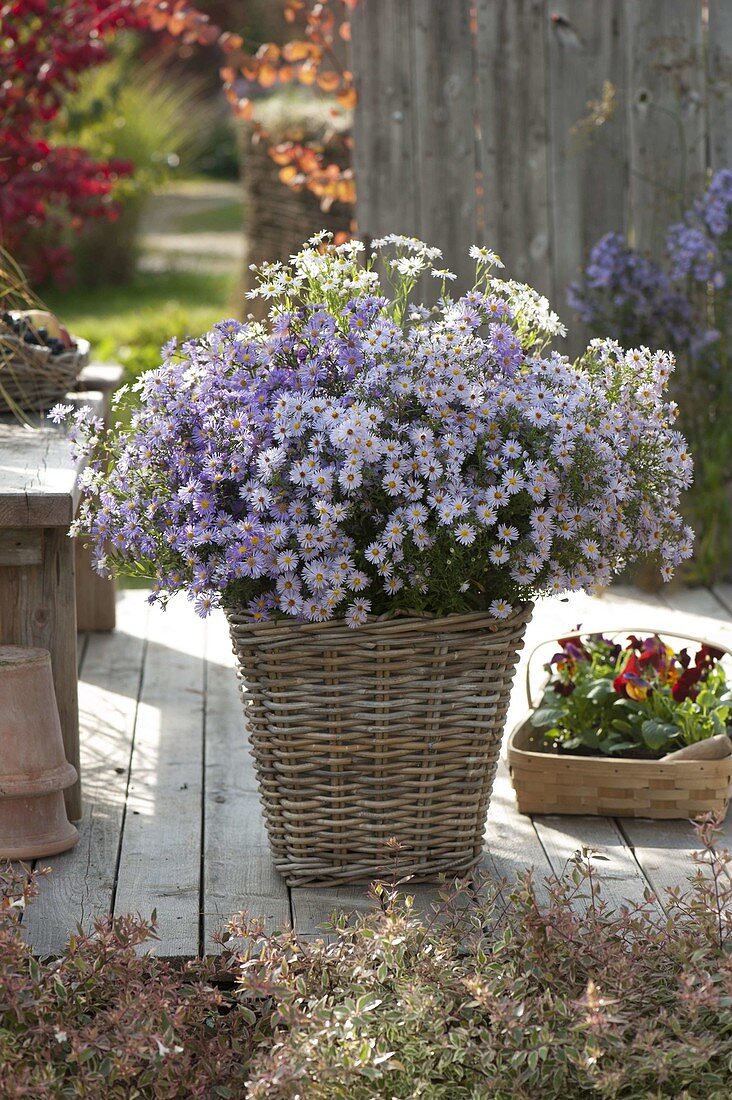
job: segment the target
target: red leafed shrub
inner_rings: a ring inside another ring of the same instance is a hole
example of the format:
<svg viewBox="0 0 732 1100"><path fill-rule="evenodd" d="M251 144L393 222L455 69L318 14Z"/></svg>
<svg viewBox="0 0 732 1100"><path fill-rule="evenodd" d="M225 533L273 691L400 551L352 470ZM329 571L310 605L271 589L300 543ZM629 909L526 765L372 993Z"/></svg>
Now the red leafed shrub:
<svg viewBox="0 0 732 1100"><path fill-rule="evenodd" d="M116 181L134 170L130 162L94 161L83 149L54 144L48 140L49 127L60 111L65 95L76 87L80 73L106 59L108 40L118 29L143 25L134 10L134 0L17 0L5 4L0 0L0 41L2 77L0 81L0 243L26 267L33 279L63 278L70 256L62 241L64 228L79 229L88 217L115 217L118 209L111 195Z"/></svg>
<svg viewBox="0 0 732 1100"><path fill-rule="evenodd" d="M336 40L350 37L349 14L357 0L283 0L285 15L289 23L300 23L300 37L281 47L270 42L249 54L240 35L221 31L206 13L184 0L0 0L0 244L24 266L32 281L64 280L72 256L64 241L65 230L80 230L87 219L101 217L115 219L120 209L114 200L114 184L135 169L129 161L97 161L82 149L51 143L48 128L57 116L69 91L76 89L80 73L106 59L109 40L121 29L145 29L167 35L188 47L193 44L218 47L224 91L236 114L250 118L253 104L238 90L243 79L266 88L294 81L331 93L342 106L351 107L355 101L352 74L343 68L333 47ZM325 209L334 201L353 203L355 194L352 171L328 160L328 150L298 142L275 142L257 125L258 136L269 143L283 182L294 188L307 187L319 197ZM333 141L351 142L334 132Z"/></svg>

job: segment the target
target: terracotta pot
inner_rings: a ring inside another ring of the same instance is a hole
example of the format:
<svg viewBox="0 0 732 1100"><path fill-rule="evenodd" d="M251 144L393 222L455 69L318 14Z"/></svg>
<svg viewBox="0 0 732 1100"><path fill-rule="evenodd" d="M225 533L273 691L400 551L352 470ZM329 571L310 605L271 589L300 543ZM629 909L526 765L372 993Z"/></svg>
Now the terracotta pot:
<svg viewBox="0 0 732 1100"><path fill-rule="evenodd" d="M71 848L79 839L78 831L67 819L62 791L77 780L76 770L65 758L60 724L52 678L50 655L47 650L3 645L0 649L0 858L27 859L53 855Z"/></svg>

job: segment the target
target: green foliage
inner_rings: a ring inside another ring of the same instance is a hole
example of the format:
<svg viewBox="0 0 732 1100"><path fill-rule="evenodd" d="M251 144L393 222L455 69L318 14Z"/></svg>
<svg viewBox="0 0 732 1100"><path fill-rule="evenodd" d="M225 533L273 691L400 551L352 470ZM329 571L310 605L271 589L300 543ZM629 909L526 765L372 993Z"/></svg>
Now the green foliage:
<svg viewBox="0 0 732 1100"><path fill-rule="evenodd" d="M708 585L715 584L730 576L730 567L724 564L732 561L732 488L729 481L729 445L722 432L709 432L703 479L697 479L690 491L686 506L689 521L698 534L695 545L694 558L683 566L683 576L690 585Z"/></svg>
<svg viewBox="0 0 732 1100"><path fill-rule="evenodd" d="M69 97L65 106L65 137L77 143L97 156L132 161L135 166L135 176L122 183L121 197L146 194L166 181L172 172L191 172L207 142L209 131L215 121L216 109L205 97L205 86L203 81L177 75L156 62L142 62L137 59L134 40L128 40L110 61L85 73L81 80L79 90Z"/></svg>
<svg viewBox="0 0 732 1100"><path fill-rule="evenodd" d="M240 180L240 153L238 147L234 120L227 104L221 103L222 112L209 129L205 144L196 158L196 171L203 176L215 179Z"/></svg>
<svg viewBox="0 0 732 1100"><path fill-rule="evenodd" d="M241 203L229 201L217 206L197 212L184 213L177 220L177 229L183 233L234 232L241 232L243 228L243 212Z"/></svg>
<svg viewBox="0 0 732 1100"><path fill-rule="evenodd" d="M732 692L728 687L724 669L704 646L685 669L678 656L655 636L641 643L634 639L626 650L596 634L582 641L578 638L562 639L560 651L546 668L554 673L531 720L534 727L543 731L545 742L561 750L632 757L658 758L673 750L719 734L732 733Z"/></svg>
<svg viewBox="0 0 732 1100"><path fill-rule="evenodd" d="M205 98L202 81L181 78L156 62L140 62L136 56L134 40L127 40L110 61L84 74L78 91L68 98L63 117L63 139L90 151L93 156L133 165L134 173L119 180L113 196L121 205L121 212L112 230L108 225L90 224L74 242L76 276L82 284L128 281L134 277L141 216L149 195L176 174L192 171L204 150L215 121L215 106Z"/></svg>
<svg viewBox="0 0 732 1100"><path fill-rule="evenodd" d="M182 340L205 332L230 309L235 280L228 276L181 272L162 274L138 274L132 283L117 287L99 287L65 293L50 290L45 296L48 306L59 316L70 331L89 340L95 360L118 362L125 366L128 382L143 371L157 367L160 362L160 349L172 336Z"/></svg>
<svg viewBox="0 0 732 1100"><path fill-rule="evenodd" d="M716 828L711 819L699 827L701 849L690 890L669 892L663 914L650 894L643 903L615 912L606 907L591 857L578 852L561 878L546 882L547 903L540 903L530 874L516 884L472 883L447 892L424 918L397 886L376 885L373 910L353 921L336 918L329 940L300 940L291 932L267 934L260 923L242 916L233 922L221 958L177 968L139 951L153 932L153 924L129 917L98 924L94 936L75 935L60 960L33 960L16 922L36 885L7 870L0 885L0 1078L4 1098L104 1097L108 1100L189 1097L259 1100L537 1100L643 1100L725 1100L732 1089L732 896L729 854L715 847Z"/></svg>

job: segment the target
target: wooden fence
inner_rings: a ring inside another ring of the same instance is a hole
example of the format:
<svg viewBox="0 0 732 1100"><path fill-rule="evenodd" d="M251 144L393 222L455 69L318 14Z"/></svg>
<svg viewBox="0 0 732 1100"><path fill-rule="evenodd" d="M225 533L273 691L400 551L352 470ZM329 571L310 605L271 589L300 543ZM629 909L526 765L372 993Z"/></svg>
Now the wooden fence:
<svg viewBox="0 0 732 1100"><path fill-rule="evenodd" d="M361 0L353 15L353 66L360 98L354 123L359 233L365 236L404 231L439 245L464 284L473 271L466 253L471 242L488 244L502 255L509 275L529 282L548 295L560 313L566 316L565 289L596 240L608 230L624 231L640 248L653 249L662 242L665 228L703 184L708 170L732 165L732 0Z"/></svg>

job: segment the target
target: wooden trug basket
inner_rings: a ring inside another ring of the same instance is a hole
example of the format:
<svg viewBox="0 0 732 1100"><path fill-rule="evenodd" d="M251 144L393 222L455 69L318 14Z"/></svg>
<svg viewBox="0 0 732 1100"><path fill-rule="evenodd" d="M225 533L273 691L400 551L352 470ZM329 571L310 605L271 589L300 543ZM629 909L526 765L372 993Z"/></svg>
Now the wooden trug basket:
<svg viewBox="0 0 732 1100"><path fill-rule="evenodd" d="M479 613L446 616L376 619L353 631L341 620L309 624L275 622L255 624L233 609L226 611L238 662L245 710L267 829L275 864L290 885L346 883L392 877L395 870L420 882L466 873L480 858L486 817L515 668L532 605L525 605L505 621ZM392 836L400 842L398 854L389 850Z"/></svg>
<svg viewBox="0 0 732 1100"><path fill-rule="evenodd" d="M50 355L50 349L41 346L29 345L12 333L1 333L0 338L0 413L30 413L45 412L62 399L75 385L81 371L88 361L90 348L88 341L79 338L74 346L58 355Z"/></svg>
<svg viewBox="0 0 732 1100"><path fill-rule="evenodd" d="M716 760L683 760L674 762L560 754L543 749L542 731L534 729L528 717L511 733L508 744L508 762L520 812L527 814L599 815L661 819L692 819L711 811L725 815L732 792L732 755ZM658 635L713 646L732 656L732 651L723 645L662 629ZM529 705L533 707L531 691L531 660L544 642L532 652L527 670L527 693ZM638 629L619 630L612 628L611 635L638 633Z"/></svg>

